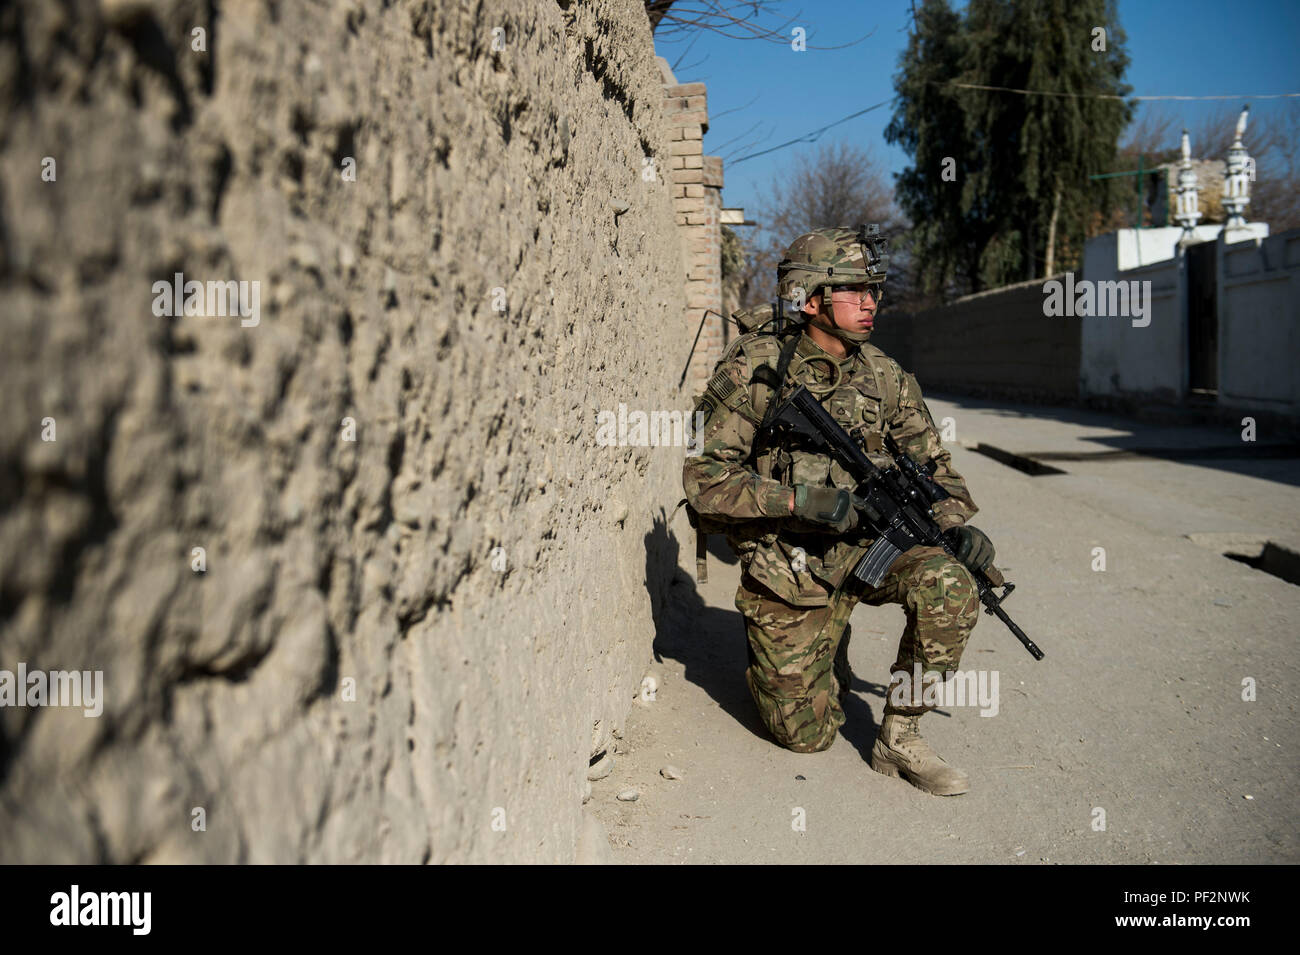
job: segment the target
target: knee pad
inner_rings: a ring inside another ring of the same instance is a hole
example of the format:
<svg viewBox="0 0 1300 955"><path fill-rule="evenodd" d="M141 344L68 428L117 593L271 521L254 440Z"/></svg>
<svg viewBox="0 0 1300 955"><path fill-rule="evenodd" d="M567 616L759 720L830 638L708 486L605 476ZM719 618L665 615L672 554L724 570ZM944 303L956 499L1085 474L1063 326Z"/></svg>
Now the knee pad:
<svg viewBox="0 0 1300 955"><path fill-rule="evenodd" d="M822 719L816 719L815 710L810 700L781 698L773 695L753 678L751 673L746 671L746 680L762 721L776 741L785 748L795 752L806 753L823 751L833 744L839 727L843 722L843 714L832 700L828 702Z"/></svg>
<svg viewBox="0 0 1300 955"><path fill-rule="evenodd" d="M978 619L980 606L977 587L969 568L945 554L938 554L925 560L919 567L915 584L909 594L909 601L919 614L942 617L945 624L969 630Z"/></svg>

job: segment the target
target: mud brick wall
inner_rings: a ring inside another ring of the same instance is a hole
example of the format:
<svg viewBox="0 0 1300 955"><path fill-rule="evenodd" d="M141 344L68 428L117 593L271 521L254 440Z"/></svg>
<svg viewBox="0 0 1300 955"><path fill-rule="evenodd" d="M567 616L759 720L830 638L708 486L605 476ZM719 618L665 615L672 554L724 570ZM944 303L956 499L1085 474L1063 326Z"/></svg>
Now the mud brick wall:
<svg viewBox="0 0 1300 955"><path fill-rule="evenodd" d="M19 0L0 9L0 279L5 345L0 361L0 668L102 670L103 715L90 719L74 708L0 706L0 862L572 861L589 765L630 711L677 559L663 510L679 497L681 449L596 446L599 409L679 407L676 382L689 342L671 183L641 173L692 156L695 192L704 184L700 155L677 151L682 123L668 124L644 6L635 0L432 2L364 0ZM186 281L259 283L258 322L211 314L167 314L153 288L180 272Z"/></svg>

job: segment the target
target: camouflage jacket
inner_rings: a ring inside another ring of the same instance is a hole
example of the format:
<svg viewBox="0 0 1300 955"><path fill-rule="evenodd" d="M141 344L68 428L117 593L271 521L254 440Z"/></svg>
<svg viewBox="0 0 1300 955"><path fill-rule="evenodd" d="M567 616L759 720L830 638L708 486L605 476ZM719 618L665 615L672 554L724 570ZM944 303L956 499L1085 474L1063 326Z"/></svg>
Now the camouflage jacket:
<svg viewBox="0 0 1300 955"><path fill-rule="evenodd" d="M775 369L781 340L762 332L743 335L730 345L695 408L704 415L696 440L699 453L687 456L683 471L684 490L704 529L723 530L749 575L794 606L822 606L875 538L858 530L839 536L789 516L790 487L797 484L854 488L854 482L838 463L780 436L756 433L773 391L753 378L755 369L764 363ZM922 463L932 459L938 464L933 478L953 496L933 506L938 522L944 530L965 522L978 510L942 443L915 377L873 345L864 344L838 360L802 333L781 392L783 398L803 383L838 422L861 441L872 462L884 468L893 464L882 443L886 429L906 452Z"/></svg>

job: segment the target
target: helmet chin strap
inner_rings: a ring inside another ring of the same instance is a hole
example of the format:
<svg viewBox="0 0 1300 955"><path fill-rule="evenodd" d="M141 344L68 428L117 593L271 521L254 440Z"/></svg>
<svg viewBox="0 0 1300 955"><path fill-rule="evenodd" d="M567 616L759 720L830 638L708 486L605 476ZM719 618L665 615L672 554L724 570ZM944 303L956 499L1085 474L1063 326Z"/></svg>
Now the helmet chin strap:
<svg viewBox="0 0 1300 955"><path fill-rule="evenodd" d="M829 311L828 297L824 292L820 305L817 316L826 320L825 324L815 324L818 328L826 332L847 345L855 346L868 342L872 330L860 331L851 331L840 328L834 320L833 313Z"/></svg>

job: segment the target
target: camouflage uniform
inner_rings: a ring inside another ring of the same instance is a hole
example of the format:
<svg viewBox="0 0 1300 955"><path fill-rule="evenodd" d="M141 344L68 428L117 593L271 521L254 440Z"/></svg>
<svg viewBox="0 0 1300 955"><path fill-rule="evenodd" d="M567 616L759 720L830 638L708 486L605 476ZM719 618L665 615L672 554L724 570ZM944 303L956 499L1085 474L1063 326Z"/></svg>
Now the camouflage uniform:
<svg viewBox="0 0 1300 955"><path fill-rule="evenodd" d="M829 748L845 718L840 699L848 689L848 620L856 603L902 603L908 618L892 670L911 673L914 661L925 671L955 671L980 608L971 572L939 548L913 548L899 559L877 589L841 585L873 540L868 531L853 530L842 536L789 515L792 485L831 486L852 490L856 484L837 462L783 439L756 434L772 392L766 384L752 382L757 365L772 362L776 337L759 331L738 338L723 357L696 409L705 413L701 452L686 459L682 478L688 501L701 517L727 526L727 539L740 558L743 571L735 602L746 622L750 655L745 678L765 725L780 744L800 753ZM805 334L801 336L780 396L804 384L840 424L857 436L876 465L889 467L893 460L882 449L887 430L916 461L936 461L935 480L952 495L933 508L943 530L963 523L978 510L942 444L916 379L874 346L863 343L838 360ZM934 707L899 708L887 701L885 713L918 714Z"/></svg>

